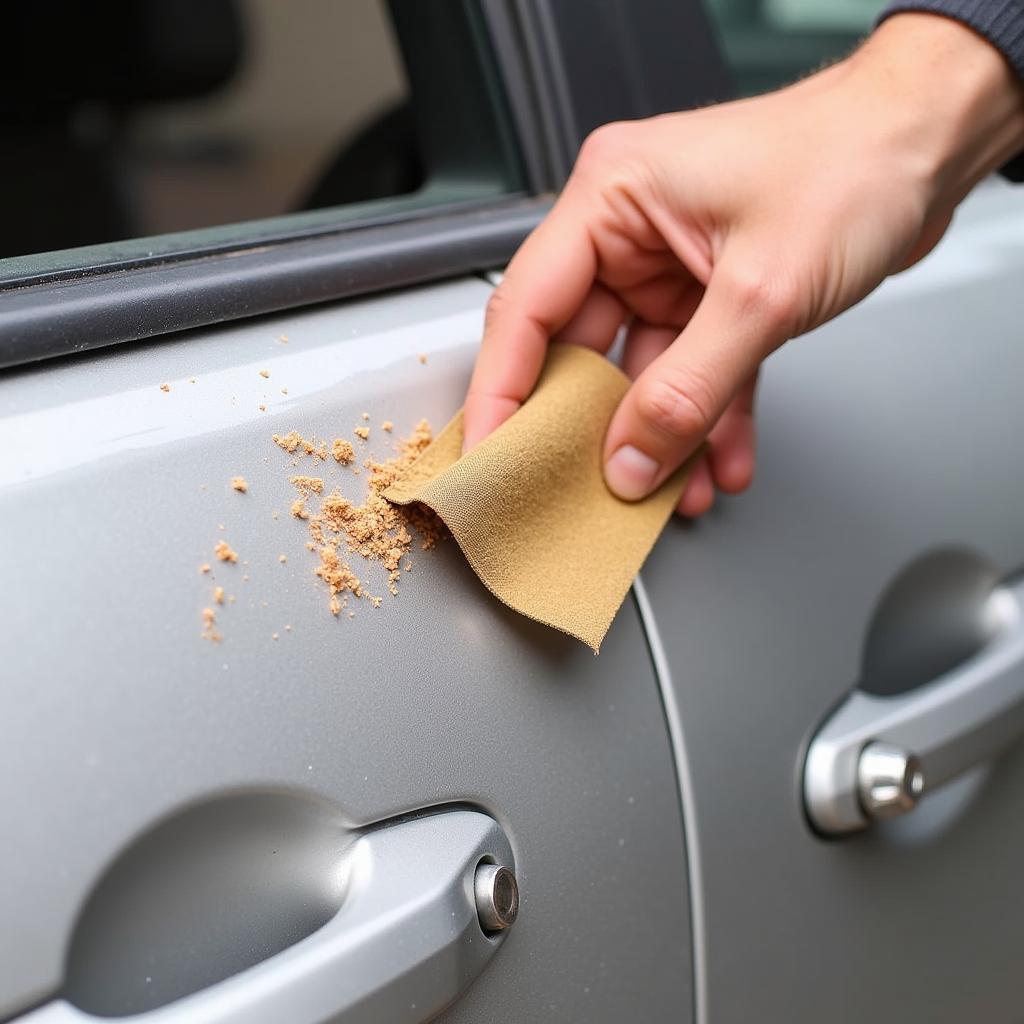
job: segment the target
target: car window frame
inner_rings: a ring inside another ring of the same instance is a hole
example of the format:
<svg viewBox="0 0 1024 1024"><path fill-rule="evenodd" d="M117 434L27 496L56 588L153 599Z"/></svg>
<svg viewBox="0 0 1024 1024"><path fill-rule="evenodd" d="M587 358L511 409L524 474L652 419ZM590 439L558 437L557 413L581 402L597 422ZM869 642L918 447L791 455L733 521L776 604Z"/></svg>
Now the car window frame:
<svg viewBox="0 0 1024 1024"><path fill-rule="evenodd" d="M600 123L690 107L729 95L730 83L707 16L699 5L668 5L652 0L457 0L450 7L466 20L480 54L493 61L492 102L503 104L508 114L507 144L519 162L523 188L509 193L416 209L382 201L380 209L338 207L326 224L280 217L259 223L255 233L183 247L180 251L33 270L0 281L0 369L117 344L158 338L200 326L501 268L549 209L585 135ZM648 60L636 60L638 51L651 54Z"/></svg>

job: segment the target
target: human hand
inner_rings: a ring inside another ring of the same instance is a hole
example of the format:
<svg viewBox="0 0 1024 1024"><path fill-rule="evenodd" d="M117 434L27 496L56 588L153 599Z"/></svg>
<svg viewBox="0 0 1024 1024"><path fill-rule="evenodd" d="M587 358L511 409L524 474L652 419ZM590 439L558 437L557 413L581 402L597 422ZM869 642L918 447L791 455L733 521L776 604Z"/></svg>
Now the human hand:
<svg viewBox="0 0 1024 1024"><path fill-rule="evenodd" d="M696 459L678 511L696 517L712 506L715 488L732 494L748 487L754 473L754 393L759 364L785 341L824 323L864 297L886 277L922 258L941 239L957 204L980 179L1024 147L1024 103L1017 80L994 47L957 22L925 13L892 16L852 57L778 93L690 112L604 126L589 136L558 202L513 258L488 307L483 342L465 404L465 448L473 447L517 409L536 383L550 339L608 351L621 325L628 324L622 367L634 382L608 425L604 450L606 483L618 496L633 501L650 493L706 440L707 447Z"/></svg>

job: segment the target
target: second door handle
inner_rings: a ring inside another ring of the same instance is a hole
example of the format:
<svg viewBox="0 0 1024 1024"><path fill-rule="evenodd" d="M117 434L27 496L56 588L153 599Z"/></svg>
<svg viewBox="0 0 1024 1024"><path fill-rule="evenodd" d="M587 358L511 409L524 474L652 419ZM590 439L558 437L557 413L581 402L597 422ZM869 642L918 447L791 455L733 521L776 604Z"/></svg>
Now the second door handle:
<svg viewBox="0 0 1024 1024"><path fill-rule="evenodd" d="M1024 584L997 588L990 597L1008 623L998 638L966 662L925 685L895 696L877 696L856 688L823 725L810 743L804 767L803 792L807 814L815 828L825 834L839 835L863 829L873 819L896 816L912 809L921 795L996 754L1024 732Z"/></svg>

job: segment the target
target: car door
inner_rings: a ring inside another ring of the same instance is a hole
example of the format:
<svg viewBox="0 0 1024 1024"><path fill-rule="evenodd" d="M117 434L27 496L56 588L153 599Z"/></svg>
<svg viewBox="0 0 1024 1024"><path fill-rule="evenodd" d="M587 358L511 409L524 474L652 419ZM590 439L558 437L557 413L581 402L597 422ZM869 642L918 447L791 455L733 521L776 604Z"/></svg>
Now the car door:
<svg viewBox="0 0 1024 1024"><path fill-rule="evenodd" d="M805 808L807 750L855 689L877 693L873 641L899 666L899 690L911 697L987 651L985 619L1000 580L1011 581L1024 561L1021 517L1020 404L1014 396L1020 365L1013 284L1020 272L1018 199L996 183L970 200L948 238L924 265L888 283L862 306L769 359L759 400L759 476L749 495L724 501L698 525L671 524L640 574L676 698L677 727L686 752L693 816L687 821L702 891L696 941L705 952L702 988L707 1020L772 1019L850 1021L1014 1021L1020 1019L1021 983L1016 964L1024 939L1018 866L1024 853L1020 808L1024 769L1020 747L979 746L978 767L925 797L911 814L835 838L815 832ZM1016 627L1016 596L1007 615L987 643L1012 640ZM910 577L927 585L899 586Z"/></svg>
<svg viewBox="0 0 1024 1024"><path fill-rule="evenodd" d="M11 136L63 190L61 209L92 211L70 230L26 188L2 269L0 410L3 603L0 774L5 821L0 890L0 1018L45 1024L117 1017L139 1021L475 1021L692 1019L694 1003L687 859L674 750L638 604L626 602L597 659L576 641L518 617L492 599L451 541L413 552L396 597L378 574L369 595L334 615L291 478L318 475L358 500L369 456L383 457L424 418L437 430L461 404L491 287L479 274L501 264L547 205L542 190L556 158L523 126L522 105L536 87L519 35L498 36L476 4L323 6L258 4L153 5L125 23L68 7L52 23L55 55L87 61L43 96L57 129ZM292 433L353 441L359 457L350 467L274 443ZM332 113L347 85L362 97L341 155L316 174L337 143ZM44 60L39 21L24 15L19 45ZM512 870L523 909L511 927L512 890L497 869ZM89 77L104 57L119 73ZM333 104L302 90L332 89ZM329 197L316 209L295 194Z"/></svg>
<svg viewBox="0 0 1024 1024"><path fill-rule="evenodd" d="M685 760L700 1020L1008 1022L1021 1019L1022 888L1024 761L1019 743L1019 595L1015 580L1023 564L1022 493L1019 300L1024 214L1018 190L993 179L967 200L943 243L921 265L887 283L859 306L768 359L758 400L758 472L750 493L720 500L699 524L671 523L640 574L648 627L674 695L673 720ZM841 5L722 5L712 7L739 82L757 89L794 76L844 36L848 46L872 13ZM854 764L828 760L839 737L859 747L895 736L913 737L902 753L921 755L924 781L944 781L901 817L877 821L855 803L838 815L840 767L854 784ZM851 732L851 707L864 714Z"/></svg>
<svg viewBox="0 0 1024 1024"><path fill-rule="evenodd" d="M4 1004L6 1015L59 994L86 1017L140 1015L164 1006L171 1020L219 1019L208 1003L222 978L253 966L253 987L280 985L263 953L318 941L305 930L337 909L344 920L346 893L331 890L349 843L399 820L435 821L443 841L452 829L443 819L470 807L494 820L512 850L524 909L491 967L451 1015L459 1020L544 1019L559 1009L612 1021L639 1003L657 1017L690 1006L685 858L674 769L659 693L636 608L627 606L598 661L577 643L520 619L490 598L452 542L412 554L413 570L383 608L355 601L354 618L332 616L302 522L289 516L291 461L270 439L296 428L319 437L390 417L401 434L423 417L438 423L457 407L472 359L488 287L468 278L421 290L192 334L132 353L113 350L10 374L4 380L4 432L12 446L4 460L5 670L3 734L6 828ZM403 986L400 935L392 938L395 981L410 1005L358 1019L421 1019L440 1005ZM418 841L403 853L424 889L446 868ZM264 1010L239 974L234 980L249 1019L300 1019ZM200 636L206 606L216 610L220 643ZM225 539L238 554L238 564L216 562L213 547ZM412 916L406 942L439 924ZM294 981L289 1006L314 998ZM245 495L230 488L237 474L248 482Z"/></svg>

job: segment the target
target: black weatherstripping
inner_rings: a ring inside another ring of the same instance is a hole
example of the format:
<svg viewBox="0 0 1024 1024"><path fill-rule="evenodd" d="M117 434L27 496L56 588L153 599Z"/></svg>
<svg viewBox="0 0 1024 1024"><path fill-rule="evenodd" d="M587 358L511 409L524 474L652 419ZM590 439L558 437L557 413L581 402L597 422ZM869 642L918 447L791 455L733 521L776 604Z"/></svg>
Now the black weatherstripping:
<svg viewBox="0 0 1024 1024"><path fill-rule="evenodd" d="M22 364L210 324L466 274L503 265L551 205L548 197L514 200L471 211L435 216L206 256L15 289L0 291L0 368Z"/></svg>

